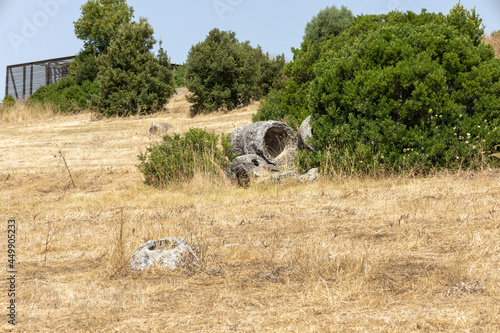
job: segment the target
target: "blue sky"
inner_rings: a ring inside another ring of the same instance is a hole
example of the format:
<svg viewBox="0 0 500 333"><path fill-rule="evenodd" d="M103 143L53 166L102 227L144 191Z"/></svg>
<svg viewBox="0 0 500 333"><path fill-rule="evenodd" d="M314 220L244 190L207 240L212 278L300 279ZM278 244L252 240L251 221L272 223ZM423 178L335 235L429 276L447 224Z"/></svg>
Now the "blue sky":
<svg viewBox="0 0 500 333"><path fill-rule="evenodd" d="M259 45L270 54L285 54L289 60L292 56L291 47L299 47L307 22L323 8L333 5L339 7L344 4L356 15L386 13L393 10L420 12L423 7L430 12L440 12L447 13L459 0L426 0L422 1L408 0L352 0L348 1L316 0L305 1L293 0L189 0L185 1L129 0L126 2L134 8L135 19L145 17L154 28L156 39L162 39L164 47L174 63L183 63L191 46L203 40L211 29L216 27L223 30L233 30L240 41L249 40L253 46ZM87 0L0 0L0 95L3 99L5 88L5 70L8 65L74 55L81 49L83 42L75 38L73 23L80 15L80 8ZM487 34L500 29L500 0L461 0L462 4L469 9L476 8L486 27Z"/></svg>

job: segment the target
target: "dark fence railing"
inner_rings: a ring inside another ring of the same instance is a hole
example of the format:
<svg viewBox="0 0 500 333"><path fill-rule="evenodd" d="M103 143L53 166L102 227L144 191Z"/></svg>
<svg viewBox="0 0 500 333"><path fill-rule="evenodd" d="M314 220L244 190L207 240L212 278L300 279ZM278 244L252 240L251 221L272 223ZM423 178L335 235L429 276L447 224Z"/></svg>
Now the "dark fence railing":
<svg viewBox="0 0 500 333"><path fill-rule="evenodd" d="M48 85L57 82L69 75L69 64L76 56L69 56L71 57L66 57L33 62L26 63L7 66L6 73L6 85L5 96L10 95L17 99L26 98L32 95L39 87Z"/></svg>
<svg viewBox="0 0 500 333"><path fill-rule="evenodd" d="M17 99L24 99L32 95L39 87L48 85L59 81L69 75L69 66L71 61L75 59L75 55L74 56L66 57L19 64L7 66L6 73L6 81L5 96L10 95ZM170 69L175 69L181 65L176 64L171 64Z"/></svg>

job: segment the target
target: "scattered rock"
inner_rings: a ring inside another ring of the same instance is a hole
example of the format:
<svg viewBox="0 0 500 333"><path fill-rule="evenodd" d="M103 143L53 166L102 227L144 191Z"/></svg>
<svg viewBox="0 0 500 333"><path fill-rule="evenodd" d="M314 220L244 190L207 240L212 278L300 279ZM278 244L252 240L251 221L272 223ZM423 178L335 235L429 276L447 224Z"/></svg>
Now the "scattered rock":
<svg viewBox="0 0 500 333"><path fill-rule="evenodd" d="M313 181L318 178L318 169L313 169L300 177L295 169L294 163L297 157L297 148L304 149L313 150L312 146L305 143L307 139L312 136L312 130L309 125L310 115L303 123L301 127L301 141L297 142L297 137L292 129L284 123L276 121L270 121L258 122L236 128L231 134L231 143L235 152L239 155L231 164L228 169L227 174L230 179L236 180L239 185L247 187L252 179L266 176L265 171L278 172L282 172L262 178L262 181L280 182L288 178L297 178L303 181Z"/></svg>
<svg viewBox="0 0 500 333"><path fill-rule="evenodd" d="M154 135L162 134L166 134L169 128L173 128L174 126L167 123L160 124L156 123L152 123L150 127L149 126L148 134L149 136Z"/></svg>
<svg viewBox="0 0 500 333"><path fill-rule="evenodd" d="M239 156L235 158L228 168L228 174L227 172L229 178L236 181L239 185L244 186L248 186L252 178L256 178L261 176L262 169L268 169L268 164L263 158L258 155L254 154L249 154L247 155Z"/></svg>
<svg viewBox="0 0 500 333"><path fill-rule="evenodd" d="M283 151L275 160L277 162L277 166L279 166L279 169L289 169L294 167L294 162L297 157L297 148L288 148Z"/></svg>
<svg viewBox="0 0 500 333"><path fill-rule="evenodd" d="M251 154L256 154L263 158L267 163L275 165L278 164L277 157L281 155L284 150L297 146L297 137L293 130L285 123L276 121L265 121L253 123L236 128L231 134L231 143L235 152L240 156Z"/></svg>
<svg viewBox="0 0 500 333"><path fill-rule="evenodd" d="M310 182L314 181L318 178L319 174L319 172L318 168L315 168L308 171L308 172L304 174L299 176L297 172L295 170L289 171L282 173L276 174L263 178L262 181L271 181L277 183L279 183L286 179L291 178L296 178L303 182Z"/></svg>
<svg viewBox="0 0 500 333"><path fill-rule="evenodd" d="M151 267L155 265L167 269L174 270L180 267L190 260L198 260L191 246L182 238L169 237L156 240L150 240L139 247L134 253L129 262L132 269L141 270Z"/></svg>
<svg viewBox="0 0 500 333"><path fill-rule="evenodd" d="M271 181L277 183L279 183L283 181L284 179L293 178L297 176L297 172L294 170L290 171L288 171L283 173L275 174L268 177L263 178L262 181Z"/></svg>
<svg viewBox="0 0 500 333"><path fill-rule="evenodd" d="M298 149L301 150L314 151L314 148L312 144L308 143L307 143L310 138L312 138L313 133L312 132L312 128L310 124L311 119L313 115L310 115L303 121L299 129L298 136Z"/></svg>
<svg viewBox="0 0 500 333"><path fill-rule="evenodd" d="M317 168L313 168L306 173L300 176L299 179L302 181L306 181L311 182L316 180L319 176L319 169Z"/></svg>

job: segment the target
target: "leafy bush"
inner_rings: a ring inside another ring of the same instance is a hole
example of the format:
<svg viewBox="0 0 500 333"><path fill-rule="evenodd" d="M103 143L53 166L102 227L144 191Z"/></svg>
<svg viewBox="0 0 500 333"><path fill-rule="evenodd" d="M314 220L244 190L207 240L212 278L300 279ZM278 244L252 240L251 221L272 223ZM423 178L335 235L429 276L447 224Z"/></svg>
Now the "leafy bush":
<svg viewBox="0 0 500 333"><path fill-rule="evenodd" d="M41 103L43 105L50 104L55 111L64 113L73 112L77 112L88 107L88 103L90 96L98 92L98 87L97 82L92 82L87 80L82 82L82 84L77 84L72 76L70 76L48 86L42 86L32 95L28 98L28 103L37 102Z"/></svg>
<svg viewBox="0 0 500 333"><path fill-rule="evenodd" d="M221 108L231 110L240 105L248 105L252 99L258 99L268 92L271 86L279 83L279 74L284 64L284 56L271 59L268 54L264 54L260 48L252 48L248 42L240 43L233 32L228 32L212 29L204 41L193 46L189 52L187 62L186 85L192 95L187 98L192 104L192 110L195 114L205 111L214 111Z"/></svg>
<svg viewBox="0 0 500 333"><path fill-rule="evenodd" d="M161 144L148 147L146 153L138 155L140 162L138 167L145 178L145 183L162 189L173 182L190 180L197 171L206 174L219 174L224 171L229 164L235 157L234 153L231 153L230 136L223 134L219 136L200 129L191 129L182 136L176 133L173 136L165 135Z"/></svg>
<svg viewBox="0 0 500 333"><path fill-rule="evenodd" d="M459 8L453 9L448 16L426 14L392 13L384 17L374 17L379 23L376 28L366 33L360 33L352 43L343 43L341 47L322 59L315 67L316 77L309 90L309 108L315 114L312 123L315 135L315 146L322 150L330 150L336 160L349 155L351 162L351 171L371 172L382 167L391 171L398 171L417 168L425 172L434 168L477 167L487 159L486 155L500 143L500 63L490 48L480 43L480 37L483 33L478 16Z"/></svg>
<svg viewBox="0 0 500 333"><path fill-rule="evenodd" d="M156 42L153 36L153 29L144 18L137 22L122 24L111 42L107 54L101 54L97 60L99 68L98 78L99 86L99 94L93 98L92 104L96 107L99 112L107 116L123 116L137 114L146 114L154 112L161 108L174 93L174 83L169 61L165 52L161 47L158 57L155 57L151 50Z"/></svg>
<svg viewBox="0 0 500 333"><path fill-rule="evenodd" d="M313 67L321 55L322 46L319 42L307 40L302 43L302 49L297 49L293 48L294 60L284 66L283 72L284 78L281 85L271 90L264 100L262 100L258 111L252 118L253 121L277 120L284 121L293 128L298 129L301 123L310 113L307 98L310 83L315 77Z"/></svg>
<svg viewBox="0 0 500 333"><path fill-rule="evenodd" d="M358 16L351 26L338 36L331 36L320 43L306 44L306 48L296 52L295 64L288 66L287 72L290 76L286 88L271 94L267 102L263 103L263 110L267 111L266 104L284 105L279 112L288 117L289 100L298 105L301 111L291 110L291 116L301 121L306 105L313 118L311 123L314 133L313 142L318 151L314 154L302 154L300 159L303 167L321 164L323 169L330 167L339 172L372 174L382 170L393 172L416 170L423 172L442 168L477 167L493 161L489 157L500 142L500 60L495 58L491 47L480 43L483 32L481 20L474 11L467 11L459 3L447 15L422 12L422 14L393 12L386 15Z"/></svg>
<svg viewBox="0 0 500 333"><path fill-rule="evenodd" d="M309 40L318 41L330 35L338 35L347 28L348 28L354 18L354 16L350 10L346 6L342 6L339 10L334 6L326 8L318 13L306 26L305 31L304 40Z"/></svg>
<svg viewBox="0 0 500 333"><path fill-rule="evenodd" d="M174 76L175 86L178 87L185 87L186 83L185 82L185 77L187 69L187 65L185 64L182 65L175 68L174 69Z"/></svg>
<svg viewBox="0 0 500 333"><path fill-rule="evenodd" d="M97 54L84 50L80 52L70 64L70 72L76 84L81 85L86 81L92 82L96 81L99 69L97 62Z"/></svg>
<svg viewBox="0 0 500 333"><path fill-rule="evenodd" d="M10 95L6 95L3 100L2 103L3 106L6 107L11 107L15 105L15 99L14 97Z"/></svg>

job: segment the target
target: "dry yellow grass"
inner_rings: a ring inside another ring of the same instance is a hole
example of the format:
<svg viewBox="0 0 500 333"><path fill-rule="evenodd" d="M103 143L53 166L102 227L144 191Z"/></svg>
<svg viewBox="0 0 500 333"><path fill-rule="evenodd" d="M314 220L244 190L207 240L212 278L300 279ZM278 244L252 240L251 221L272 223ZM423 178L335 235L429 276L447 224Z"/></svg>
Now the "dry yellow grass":
<svg viewBox="0 0 500 333"><path fill-rule="evenodd" d="M124 331L137 332L312 332L365 331L402 332L411 331L500 332L500 169L475 172L441 173L425 178L392 177L379 179L324 179L306 184L291 180L280 185L259 183L245 189L234 187L225 180L198 176L187 184L179 184L160 191L143 185L135 165L137 152L154 140L146 135L150 122L171 122L181 133L191 126L226 132L249 121L258 104L234 112L190 117L187 104L179 96L171 102L164 113L148 117L90 121L90 114L4 121L0 125L0 195L1 243L4 250L8 217L16 217L18 228L18 323L14 329L24 332ZM201 261L180 271L170 272L158 269L142 272L129 271L126 260L143 241L168 236L184 237L193 245ZM63 151L76 184L74 189L60 158L53 157ZM0 305L5 309L7 297L4 287ZM0 329L11 329L4 316Z"/></svg>
<svg viewBox="0 0 500 333"><path fill-rule="evenodd" d="M490 44L493 48L495 52L496 56L496 57L500 57L500 32L496 32L490 35L485 36L483 39L483 43L488 44Z"/></svg>

